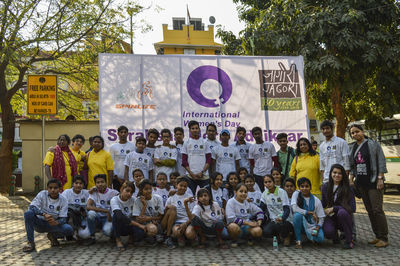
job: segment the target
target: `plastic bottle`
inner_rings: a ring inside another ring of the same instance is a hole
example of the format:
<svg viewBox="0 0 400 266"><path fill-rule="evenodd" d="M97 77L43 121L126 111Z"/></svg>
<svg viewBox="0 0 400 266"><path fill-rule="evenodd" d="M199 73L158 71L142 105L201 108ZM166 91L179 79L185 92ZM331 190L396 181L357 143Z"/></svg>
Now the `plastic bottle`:
<svg viewBox="0 0 400 266"><path fill-rule="evenodd" d="M278 251L278 243L277 238L275 235L273 238L273 251Z"/></svg>

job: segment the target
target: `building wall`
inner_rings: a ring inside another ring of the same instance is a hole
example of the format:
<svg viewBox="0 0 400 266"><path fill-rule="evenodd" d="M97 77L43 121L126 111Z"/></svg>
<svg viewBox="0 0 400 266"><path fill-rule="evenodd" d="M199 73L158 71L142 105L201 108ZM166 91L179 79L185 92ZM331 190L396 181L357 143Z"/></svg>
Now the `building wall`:
<svg viewBox="0 0 400 266"><path fill-rule="evenodd" d="M41 142L42 136L42 121L20 121L20 137L22 141L22 187L26 192L30 192L34 191L34 176L38 175L41 176L42 172ZM82 150L86 150L89 148L89 144L88 140L90 136L99 135L99 121L46 121L45 128L45 147L46 151L50 147L56 145L57 138L62 134L66 134L70 136L71 140L74 135L79 134L83 135L86 140ZM41 180L41 186L43 183L42 178Z"/></svg>

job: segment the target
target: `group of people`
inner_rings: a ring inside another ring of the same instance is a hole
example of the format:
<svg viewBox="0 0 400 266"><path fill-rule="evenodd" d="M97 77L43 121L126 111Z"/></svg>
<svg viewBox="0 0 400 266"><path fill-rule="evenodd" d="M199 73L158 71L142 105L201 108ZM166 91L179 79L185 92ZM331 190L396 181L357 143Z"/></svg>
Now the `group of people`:
<svg viewBox="0 0 400 266"><path fill-rule="evenodd" d="M202 138L198 121L190 121L188 125L190 137L184 141L184 130L180 127L174 128L175 143L171 144L172 132L164 128L160 133L155 129L148 130L147 139L138 136L134 145L127 141L128 128L122 125L118 129L119 142L110 146L109 151L104 150L104 139L100 136L91 137L91 148L86 152L81 151L85 138L80 135L73 136L71 148L68 135L60 135L56 146L49 149L44 162L48 179L47 190L41 191L31 203L25 215L25 221L28 243L23 250L27 252L35 250L34 231L46 232L52 246L60 245L58 239L83 240L88 245L95 243L95 233L99 231L115 240L117 247L122 250L126 248L120 236L129 236L130 243L143 242L147 245L163 243L170 248L190 243L204 249L207 238L215 237L219 247L224 249L237 246L245 241L252 246L257 239L272 238L286 246L294 243L296 248L301 248L304 241L320 243L326 238L331 240L347 249L353 248L356 238L354 214L356 210L355 196L362 198L370 219L375 238L368 243L382 248L388 245L388 229L383 207L384 172L387 173L384 155L379 143L365 136L362 127L355 124L351 126L349 132L355 142L349 147L346 141L333 134L333 123L329 121L321 122L321 130L326 139L321 144L318 153L307 138L299 138L295 149L288 145L288 137L286 133L277 134L277 140L280 148L277 153L272 142L264 141L261 127L254 127L251 131L255 144L246 143L246 128L237 127L234 143L230 144L230 131L222 129L217 141L217 127L211 123L206 128L207 139ZM160 137L162 142L159 146L154 145Z"/></svg>

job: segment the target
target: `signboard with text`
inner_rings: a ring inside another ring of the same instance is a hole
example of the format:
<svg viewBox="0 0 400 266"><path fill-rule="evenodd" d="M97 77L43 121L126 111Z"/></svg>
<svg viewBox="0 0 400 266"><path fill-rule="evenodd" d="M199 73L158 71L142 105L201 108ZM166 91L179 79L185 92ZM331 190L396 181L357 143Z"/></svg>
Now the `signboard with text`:
<svg viewBox="0 0 400 266"><path fill-rule="evenodd" d="M28 75L28 115L57 115L57 75Z"/></svg>

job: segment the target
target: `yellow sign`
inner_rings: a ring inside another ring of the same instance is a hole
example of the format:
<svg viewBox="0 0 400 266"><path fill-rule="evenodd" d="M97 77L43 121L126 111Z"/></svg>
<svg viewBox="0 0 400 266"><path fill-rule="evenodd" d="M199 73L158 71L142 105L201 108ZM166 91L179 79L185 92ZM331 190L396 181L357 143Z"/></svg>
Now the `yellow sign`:
<svg viewBox="0 0 400 266"><path fill-rule="evenodd" d="M53 115L57 114L57 75L28 75L28 114L33 115Z"/></svg>

